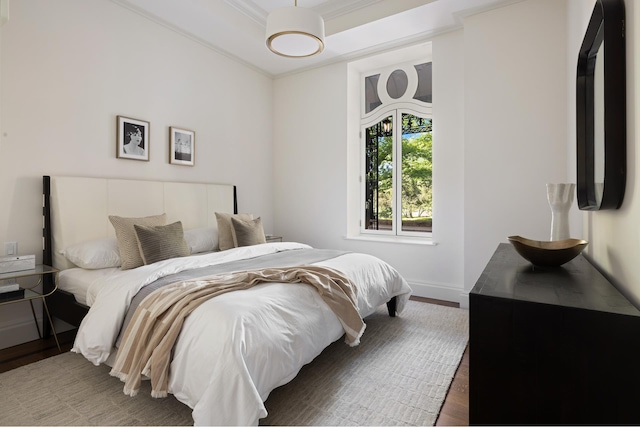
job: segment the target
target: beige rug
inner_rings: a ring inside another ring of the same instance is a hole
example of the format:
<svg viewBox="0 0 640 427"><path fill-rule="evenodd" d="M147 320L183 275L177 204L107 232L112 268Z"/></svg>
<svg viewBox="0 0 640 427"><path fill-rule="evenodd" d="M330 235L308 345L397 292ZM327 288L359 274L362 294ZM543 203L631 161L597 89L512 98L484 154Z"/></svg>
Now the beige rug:
<svg viewBox="0 0 640 427"><path fill-rule="evenodd" d="M273 391L266 403L269 414L260 424L283 425L433 425L465 348L468 337L468 311L412 301L401 317L389 318L384 307L367 319L367 328L359 347L350 348L340 340L330 346L310 364L306 366L292 382ZM122 394L122 382L109 375L106 366L95 367L81 356L73 353L65 353L0 375L0 425L192 425L191 410L173 398L153 399L149 396L149 385L146 381L137 397L131 398Z"/></svg>

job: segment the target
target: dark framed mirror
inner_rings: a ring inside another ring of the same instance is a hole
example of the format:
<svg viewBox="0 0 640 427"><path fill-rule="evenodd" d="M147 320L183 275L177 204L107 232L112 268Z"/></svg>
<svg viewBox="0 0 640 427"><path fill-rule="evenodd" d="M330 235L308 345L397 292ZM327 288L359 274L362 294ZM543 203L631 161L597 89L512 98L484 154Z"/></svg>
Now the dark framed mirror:
<svg viewBox="0 0 640 427"><path fill-rule="evenodd" d="M578 55L576 96L577 110L577 194L579 210L617 209L622 205L626 181L626 87L625 42L625 13L623 0L597 0Z"/></svg>

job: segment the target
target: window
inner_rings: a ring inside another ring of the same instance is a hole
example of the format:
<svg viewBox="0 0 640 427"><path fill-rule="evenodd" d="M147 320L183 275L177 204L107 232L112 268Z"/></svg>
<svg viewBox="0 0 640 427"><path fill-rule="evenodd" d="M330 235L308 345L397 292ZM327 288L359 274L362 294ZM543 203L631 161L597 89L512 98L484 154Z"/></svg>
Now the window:
<svg viewBox="0 0 640 427"><path fill-rule="evenodd" d="M432 102L431 76L432 62L393 67L381 73L365 73L362 77L364 87L361 120L362 159L361 182L362 205L361 214L361 233L367 233L410 236L431 236L432 226L432 131L433 125L431 112Z"/></svg>

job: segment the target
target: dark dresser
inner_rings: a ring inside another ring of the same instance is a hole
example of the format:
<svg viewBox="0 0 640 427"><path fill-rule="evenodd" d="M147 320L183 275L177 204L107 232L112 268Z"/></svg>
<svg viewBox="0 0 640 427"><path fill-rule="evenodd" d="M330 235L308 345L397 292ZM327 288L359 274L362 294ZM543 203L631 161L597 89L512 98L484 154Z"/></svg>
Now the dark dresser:
<svg viewBox="0 0 640 427"><path fill-rule="evenodd" d="M470 342L469 418L472 425L627 424L640 425L640 313L582 254L562 267L548 268L535 267L518 255L510 244L501 242L469 295L470 311Z"/></svg>

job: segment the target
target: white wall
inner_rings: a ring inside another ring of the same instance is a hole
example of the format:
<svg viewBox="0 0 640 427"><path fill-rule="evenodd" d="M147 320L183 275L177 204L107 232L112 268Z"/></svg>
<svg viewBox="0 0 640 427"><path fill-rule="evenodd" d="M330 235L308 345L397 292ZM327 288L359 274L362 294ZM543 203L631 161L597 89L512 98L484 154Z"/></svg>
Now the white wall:
<svg viewBox="0 0 640 427"><path fill-rule="evenodd" d="M272 80L197 43L112 2L105 0L20 0L11 2L10 20L0 28L2 59L0 69L0 201L0 242L17 241L20 254L36 254L38 262L42 259L41 175L81 175L202 182L234 183L238 186L239 210L263 216L266 232L273 230L272 181ZM116 115L121 115L150 121L150 162L116 159ZM0 348L37 337L28 303L0 307ZM168 126L180 126L196 132L195 167L168 164Z"/></svg>
<svg viewBox="0 0 640 427"><path fill-rule="evenodd" d="M544 241L549 238L551 215L546 196L546 182L576 182L567 170L567 124L566 33L565 2L556 0L530 0L467 17L464 21L464 29L432 38L434 69L434 238L438 244L434 246L343 240L347 227L347 210L359 193L348 186L348 153L357 153L352 144L358 144L356 126L345 119L356 120L348 82L356 81L347 64L338 64L278 79L274 86L274 174L276 231L289 239L303 241L318 247L333 247L370 253L380 257L396 267L413 286L416 294L465 302L464 294L471 289L497 245L513 233ZM579 224L572 224L573 235L580 233Z"/></svg>
<svg viewBox="0 0 640 427"><path fill-rule="evenodd" d="M636 307L640 307L640 265L638 261L638 242L640 242L640 197L638 197L638 166L640 159L640 150L635 146L640 139L640 110L637 105L640 101L640 85L638 78L640 70L640 6L634 0L626 0L625 5L626 10L625 23L626 34L627 134L627 172L626 189L623 203L620 209L591 212L583 212L585 237L590 243L586 250L587 255L608 275L621 291L629 297ZM574 27L578 36L570 39L569 51L578 53L595 1L570 0L570 26ZM575 105L570 105L573 114L575 114Z"/></svg>
<svg viewBox="0 0 640 427"><path fill-rule="evenodd" d="M450 167L434 167L435 199L439 205L434 208L434 222L440 227L434 233L439 244L435 246L391 243L367 242L345 238L348 228L357 228L359 199L358 175L359 155L359 118L358 79L362 64L352 70L346 62L276 80L274 87L274 181L276 232L291 240L306 242L316 247L330 247L373 254L397 267L415 289L425 289L421 294L451 300L458 300L462 287L463 260L462 255L463 224L462 215L462 184L463 164L457 160L462 152L462 129L459 125L463 93L462 68L462 40L459 33L452 33L439 38L441 44L433 46L434 76L451 76L442 80L442 84L434 88L434 99L441 100L433 110L434 136L444 142L434 149L434 157L444 160ZM355 208L356 213L348 216L348 208ZM357 222L349 227L348 220Z"/></svg>
<svg viewBox="0 0 640 427"><path fill-rule="evenodd" d="M471 289L498 244L505 241L508 235L517 235L538 240L550 240L551 214L546 195L546 183L561 182L575 182L575 174L571 175L567 168L567 138L566 5L562 0L530 0L465 19L465 97L464 101L465 117L465 289ZM572 237L580 237L579 223L570 225Z"/></svg>

